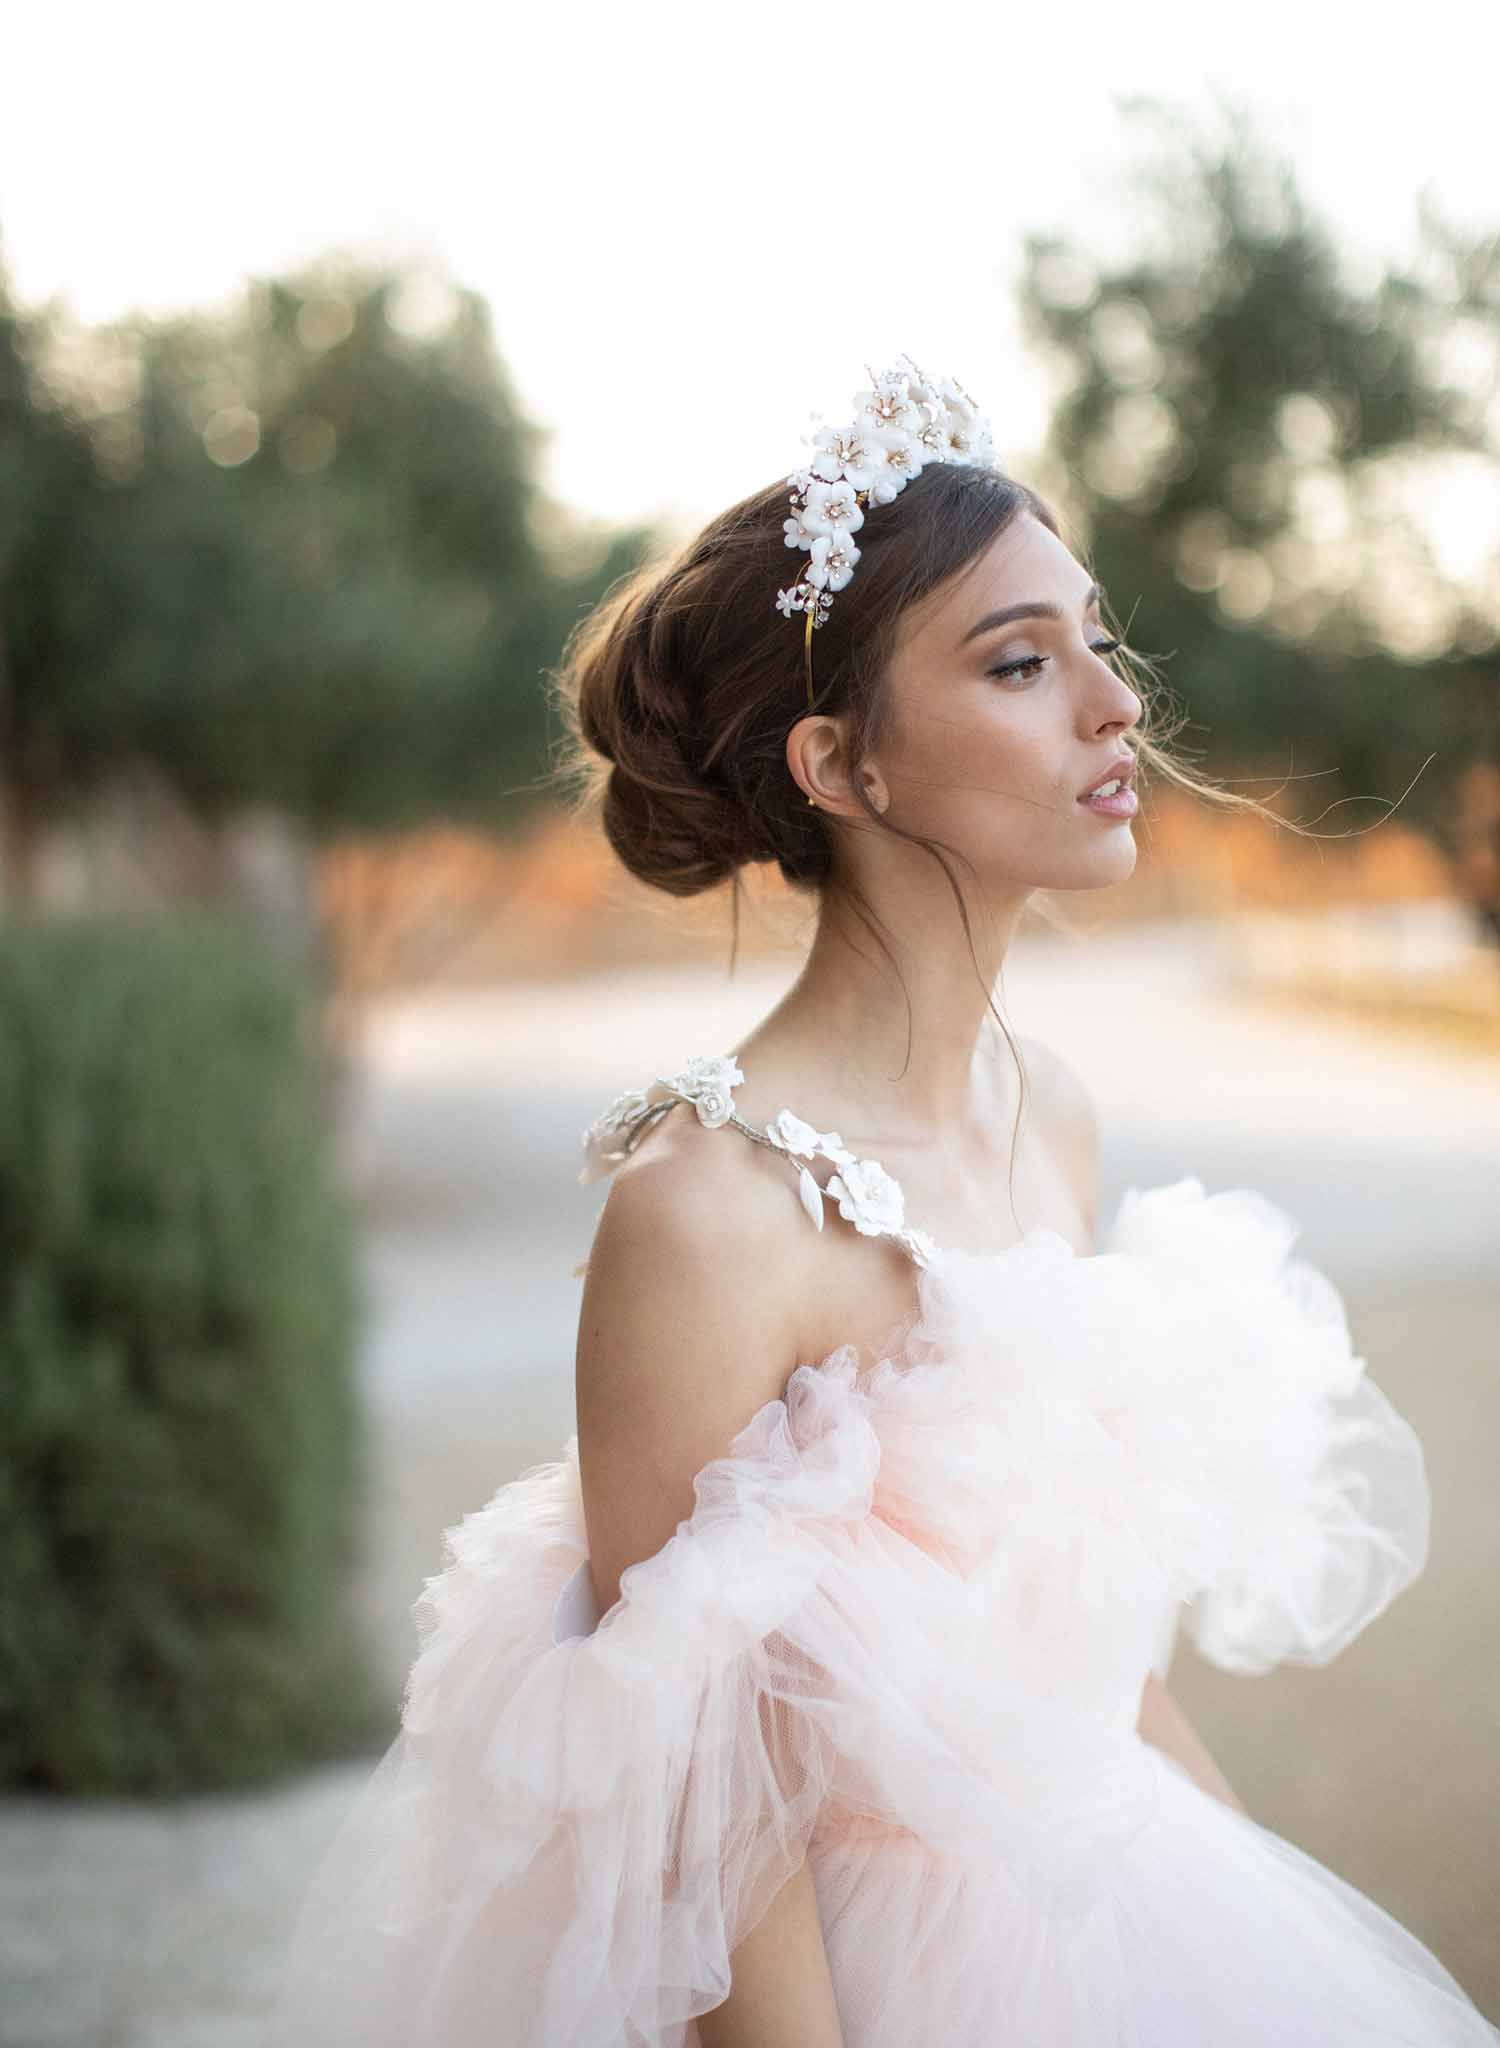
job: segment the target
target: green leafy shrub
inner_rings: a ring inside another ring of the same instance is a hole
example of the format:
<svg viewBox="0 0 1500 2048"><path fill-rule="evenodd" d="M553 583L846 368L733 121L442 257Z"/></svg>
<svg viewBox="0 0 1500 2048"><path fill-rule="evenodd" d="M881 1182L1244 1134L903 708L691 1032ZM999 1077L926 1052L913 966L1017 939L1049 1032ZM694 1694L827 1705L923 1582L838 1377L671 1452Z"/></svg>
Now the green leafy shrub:
<svg viewBox="0 0 1500 2048"><path fill-rule="evenodd" d="M0 926L0 1783L12 1788L155 1795L249 1783L377 1739L383 1711L348 1601L367 1456L354 1365L361 1309L352 1204L337 1180L322 1105L320 1048L312 998L238 926L217 920L108 922L68 918Z"/></svg>

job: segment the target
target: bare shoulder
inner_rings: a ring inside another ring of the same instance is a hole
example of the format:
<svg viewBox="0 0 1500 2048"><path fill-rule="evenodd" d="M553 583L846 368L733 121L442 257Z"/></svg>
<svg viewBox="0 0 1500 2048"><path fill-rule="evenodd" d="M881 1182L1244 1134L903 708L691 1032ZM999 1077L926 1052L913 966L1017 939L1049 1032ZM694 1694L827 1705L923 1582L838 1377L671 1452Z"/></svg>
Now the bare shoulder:
<svg viewBox="0 0 1500 2048"><path fill-rule="evenodd" d="M694 1507L693 1479L706 1463L727 1453L735 1436L765 1403L780 1397L797 1362L801 1294L812 1283L808 1239L818 1239L801 1208L789 1164L732 1128L705 1129L688 1105L678 1104L615 1171L598 1221L581 1303L575 1373L580 1467L592 1570L601 1611L613 1603L625 1565L657 1551Z"/></svg>
<svg viewBox="0 0 1500 2048"><path fill-rule="evenodd" d="M738 1310L752 1297L763 1320L795 1305L795 1280L804 1265L812 1232L798 1198L795 1174L787 1157L755 1143L734 1127L705 1128L687 1103L679 1102L641 1139L635 1151L614 1170L588 1262L585 1300L602 1286L619 1292L647 1292L646 1280L670 1275L678 1285L703 1286ZM782 1285L767 1285L768 1272L781 1275Z"/></svg>
<svg viewBox="0 0 1500 2048"><path fill-rule="evenodd" d="M1091 1237L1096 1226L1099 1143L1099 1121L1092 1093L1070 1062L1038 1038L1018 1037L1030 1080L1037 1091L1038 1120L1087 1221Z"/></svg>

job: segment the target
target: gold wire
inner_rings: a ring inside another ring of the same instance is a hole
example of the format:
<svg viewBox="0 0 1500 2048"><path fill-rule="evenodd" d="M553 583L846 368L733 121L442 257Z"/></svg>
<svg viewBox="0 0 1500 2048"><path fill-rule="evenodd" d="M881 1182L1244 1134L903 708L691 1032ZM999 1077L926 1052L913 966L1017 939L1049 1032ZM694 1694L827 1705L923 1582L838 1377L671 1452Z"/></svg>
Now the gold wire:
<svg viewBox="0 0 1500 2048"><path fill-rule="evenodd" d="M808 706L812 706L814 699L812 671L812 639L815 615L814 606L817 601L817 592L810 592L810 600L806 614L806 624L804 640L804 663Z"/></svg>

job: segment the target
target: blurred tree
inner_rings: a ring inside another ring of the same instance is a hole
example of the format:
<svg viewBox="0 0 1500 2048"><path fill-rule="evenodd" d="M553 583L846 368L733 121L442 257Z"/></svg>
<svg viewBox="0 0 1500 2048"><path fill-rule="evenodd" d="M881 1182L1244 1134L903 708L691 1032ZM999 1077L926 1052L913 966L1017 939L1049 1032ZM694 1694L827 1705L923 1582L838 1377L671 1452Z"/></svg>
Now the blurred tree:
<svg viewBox="0 0 1500 2048"><path fill-rule="evenodd" d="M76 779L76 764L70 757L68 724L49 676L48 650L88 606L96 567L94 526L83 514L92 499L93 465L87 436L75 421L37 400L30 354L37 328L18 313L0 271L0 854L12 891L25 899L32 893L42 824Z"/></svg>
<svg viewBox="0 0 1500 2048"><path fill-rule="evenodd" d="M1268 159L1243 108L1221 107L1228 135L1206 141L1159 101L1136 98L1124 111L1164 131L1128 174L1141 199L1139 245L1117 266L1056 236L1027 237L1021 289L1022 326L1059 380L1044 461L1055 491L1084 526L1105 592L1129 600L1133 643L1170 655L1169 681L1237 774L1321 778L1316 818L1341 799L1397 801L1456 856L1459 778L1476 755L1500 761L1500 557L1475 550L1500 501L1500 234L1470 242L1440 222L1423 195L1416 260L1363 289L1348 279L1330 235L1310 217L1289 166ZM1468 560L1464 578L1445 566L1440 547ZM1373 822L1355 808L1348 830Z"/></svg>
<svg viewBox="0 0 1500 2048"><path fill-rule="evenodd" d="M27 896L37 830L125 761L149 760L208 822L267 805L318 838L342 831L445 820L503 829L532 804L546 760L548 711L539 678L575 618L648 544L644 533L592 536L543 498L533 478L541 434L523 418L496 352L485 302L429 272L389 273L323 264L292 280L257 283L228 312L70 332L53 306L24 315L0 296L0 786L9 888Z"/></svg>

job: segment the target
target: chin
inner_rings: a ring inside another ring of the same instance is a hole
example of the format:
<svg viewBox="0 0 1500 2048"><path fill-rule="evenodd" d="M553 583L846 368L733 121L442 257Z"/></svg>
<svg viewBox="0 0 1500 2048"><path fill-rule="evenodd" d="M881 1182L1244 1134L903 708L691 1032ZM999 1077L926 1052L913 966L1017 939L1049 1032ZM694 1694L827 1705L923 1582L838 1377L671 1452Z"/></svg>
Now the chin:
<svg viewBox="0 0 1500 2048"><path fill-rule="evenodd" d="M1056 892L1098 890L1116 885L1133 875L1138 859L1138 849L1127 825L1122 828L1111 846L1094 850L1092 857L1058 862L1055 868L1043 872L1034 878L1032 886Z"/></svg>

